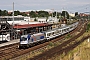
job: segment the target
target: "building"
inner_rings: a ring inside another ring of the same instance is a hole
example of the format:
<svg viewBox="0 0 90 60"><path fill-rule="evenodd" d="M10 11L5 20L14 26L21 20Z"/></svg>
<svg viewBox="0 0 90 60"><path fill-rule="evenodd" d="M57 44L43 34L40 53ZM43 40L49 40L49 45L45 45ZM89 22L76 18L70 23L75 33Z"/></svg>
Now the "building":
<svg viewBox="0 0 90 60"><path fill-rule="evenodd" d="M75 17L75 13L70 13L68 14L72 17Z"/></svg>
<svg viewBox="0 0 90 60"><path fill-rule="evenodd" d="M43 23L47 23L47 19L45 18L37 18L38 22Z"/></svg>
<svg viewBox="0 0 90 60"><path fill-rule="evenodd" d="M55 17L49 17L47 20L47 22L53 24L54 23L58 23L59 21L60 20Z"/></svg>
<svg viewBox="0 0 90 60"><path fill-rule="evenodd" d="M2 33L3 32L3 34L7 32L10 34L10 39L17 39L17 38L20 38L21 35L24 35L29 33L34 34L34 33L39 33L39 32L45 31L52 28L52 24L48 24L48 23L40 23L40 22L36 22L34 21L34 22L27 21L29 20L29 17L26 17L27 20L24 20L24 16L14 16L14 18L13 18L13 16L0 16L0 33ZM14 20L13 20L14 19Z"/></svg>
<svg viewBox="0 0 90 60"><path fill-rule="evenodd" d="M26 21L30 21L30 17L24 17L25 22Z"/></svg>

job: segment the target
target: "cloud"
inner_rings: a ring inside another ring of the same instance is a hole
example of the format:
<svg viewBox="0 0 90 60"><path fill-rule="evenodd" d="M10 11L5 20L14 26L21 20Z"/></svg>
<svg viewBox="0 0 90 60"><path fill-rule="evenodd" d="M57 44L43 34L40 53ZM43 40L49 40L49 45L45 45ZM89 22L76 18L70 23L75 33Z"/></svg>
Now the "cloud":
<svg viewBox="0 0 90 60"><path fill-rule="evenodd" d="M14 1L15 7L15 9L18 10L27 10L31 9L31 10L35 9L39 10L40 9L53 9L51 8L58 10L62 10L62 8L65 8L67 10L71 10L71 9L75 10L79 8L80 8L84 8L80 6L85 6L89 4L90 4L90 0L11 0L5 1L7 0L2 0L0 3L0 8L3 9L8 9L6 10L12 9L12 4ZM77 6L78 8L76 8Z"/></svg>

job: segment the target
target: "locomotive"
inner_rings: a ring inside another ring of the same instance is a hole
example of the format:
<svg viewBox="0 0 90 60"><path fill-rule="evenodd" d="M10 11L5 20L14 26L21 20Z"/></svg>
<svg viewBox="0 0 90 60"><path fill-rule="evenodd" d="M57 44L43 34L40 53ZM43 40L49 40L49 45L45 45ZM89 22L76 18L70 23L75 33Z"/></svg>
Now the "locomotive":
<svg viewBox="0 0 90 60"><path fill-rule="evenodd" d="M35 44L36 43L43 41L48 41L52 39L65 34L73 30L77 27L78 23L79 22L76 22L70 25L58 28L54 29L53 29L46 31L40 33L32 34L23 35L20 37L19 48L24 47L30 47L30 46Z"/></svg>

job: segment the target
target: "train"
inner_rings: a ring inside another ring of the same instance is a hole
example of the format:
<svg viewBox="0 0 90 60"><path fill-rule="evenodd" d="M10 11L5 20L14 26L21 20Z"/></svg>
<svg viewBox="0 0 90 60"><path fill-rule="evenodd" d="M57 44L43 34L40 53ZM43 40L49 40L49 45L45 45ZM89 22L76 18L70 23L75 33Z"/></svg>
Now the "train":
<svg viewBox="0 0 90 60"><path fill-rule="evenodd" d="M77 22L73 23L73 24L62 27L54 29L51 29L47 31L39 32L41 33L32 34L22 35L20 38L20 40L18 48L27 47L29 47L35 44L40 42L45 41L45 42L60 36L65 34L73 30L77 27L79 22Z"/></svg>

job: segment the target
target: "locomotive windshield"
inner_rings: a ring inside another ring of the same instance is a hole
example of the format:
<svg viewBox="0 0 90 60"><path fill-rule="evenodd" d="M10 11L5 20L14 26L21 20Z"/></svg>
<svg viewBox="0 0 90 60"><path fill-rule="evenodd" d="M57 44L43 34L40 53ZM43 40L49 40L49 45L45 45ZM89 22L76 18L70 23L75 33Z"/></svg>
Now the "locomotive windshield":
<svg viewBox="0 0 90 60"><path fill-rule="evenodd" d="M24 37L23 37L22 36L21 41L24 41L28 39Z"/></svg>

